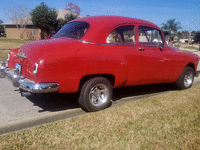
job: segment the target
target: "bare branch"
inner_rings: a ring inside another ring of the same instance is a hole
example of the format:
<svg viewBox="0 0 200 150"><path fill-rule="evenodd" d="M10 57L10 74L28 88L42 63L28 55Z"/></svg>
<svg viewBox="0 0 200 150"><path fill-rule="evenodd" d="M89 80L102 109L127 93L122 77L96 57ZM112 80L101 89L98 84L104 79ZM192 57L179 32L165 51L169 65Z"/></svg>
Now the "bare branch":
<svg viewBox="0 0 200 150"><path fill-rule="evenodd" d="M23 39L23 37L26 26L28 23L30 19L30 11L26 6L22 5L17 5L19 6L11 6L7 7L4 11L5 13L12 22L13 20L13 22L16 26L19 31L20 35L20 38Z"/></svg>

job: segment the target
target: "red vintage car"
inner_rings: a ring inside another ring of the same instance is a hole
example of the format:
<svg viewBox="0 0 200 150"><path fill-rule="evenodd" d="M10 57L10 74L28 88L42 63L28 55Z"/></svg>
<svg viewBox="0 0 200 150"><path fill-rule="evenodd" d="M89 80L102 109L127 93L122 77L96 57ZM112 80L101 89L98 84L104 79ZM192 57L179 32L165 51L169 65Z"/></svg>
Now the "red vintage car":
<svg viewBox="0 0 200 150"><path fill-rule="evenodd" d="M115 16L97 16L93 17L87 17L74 20L66 24L55 36L50 39L31 42L11 51L8 56L8 68L6 62L2 62L1 69L1 77L6 77L12 81L13 85L20 88L29 93L47 93L51 92L66 93L79 93L80 95L78 100L82 108L88 111L97 111L106 108L111 105L112 92L113 88L146 84L169 83L174 83L178 89L186 89L192 86L195 75L200 74L197 70L197 66L199 62L199 56L194 54L181 52L176 48L167 45L164 39L163 35L158 26L150 22L134 18Z"/></svg>

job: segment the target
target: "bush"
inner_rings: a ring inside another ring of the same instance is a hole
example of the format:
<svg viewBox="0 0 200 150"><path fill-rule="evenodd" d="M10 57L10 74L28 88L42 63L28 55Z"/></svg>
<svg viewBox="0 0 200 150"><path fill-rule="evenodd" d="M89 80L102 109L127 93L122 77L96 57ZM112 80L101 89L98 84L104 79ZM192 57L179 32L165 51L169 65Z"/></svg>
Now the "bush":
<svg viewBox="0 0 200 150"><path fill-rule="evenodd" d="M196 43L200 43L200 31L199 31L195 34L194 39L195 44Z"/></svg>

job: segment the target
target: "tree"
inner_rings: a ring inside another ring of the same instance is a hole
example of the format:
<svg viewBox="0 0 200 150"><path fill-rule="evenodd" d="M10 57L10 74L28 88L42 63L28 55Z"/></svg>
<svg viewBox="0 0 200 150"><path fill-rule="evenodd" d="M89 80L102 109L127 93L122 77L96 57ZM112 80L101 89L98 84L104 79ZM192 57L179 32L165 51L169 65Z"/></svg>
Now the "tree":
<svg viewBox="0 0 200 150"><path fill-rule="evenodd" d="M160 24L162 25L161 30L166 31L164 32L168 32L168 36L170 37L174 37L177 33L178 29L182 29L181 24L180 22L176 22L175 19L171 19L169 20L165 23Z"/></svg>
<svg viewBox="0 0 200 150"><path fill-rule="evenodd" d="M57 29L59 30L61 28L67 23L79 17L75 14L70 13L66 15L65 14L65 19L59 18L58 20Z"/></svg>
<svg viewBox="0 0 200 150"><path fill-rule="evenodd" d="M194 42L196 43L200 43L200 31L196 32L196 33L194 37Z"/></svg>
<svg viewBox="0 0 200 150"><path fill-rule="evenodd" d="M81 14L80 13L81 10L79 6L71 2L67 4L66 5L65 9L68 10L73 13L77 15L77 16Z"/></svg>
<svg viewBox="0 0 200 150"><path fill-rule="evenodd" d="M57 22L57 28L56 29L57 31L61 29L66 23L65 19L59 18Z"/></svg>
<svg viewBox="0 0 200 150"><path fill-rule="evenodd" d="M2 35L3 37L5 33L4 29L4 26L2 25L0 25L0 38ZM3 23L5 23L1 20L0 19L0 24Z"/></svg>
<svg viewBox="0 0 200 150"><path fill-rule="evenodd" d="M65 10L68 10L69 12L70 13L65 15L65 19L60 19L62 18L58 19L58 24L57 28L59 29L62 28L65 24L73 20L78 18L80 14L81 9L80 8L79 6L71 2L67 4L66 5Z"/></svg>
<svg viewBox="0 0 200 150"><path fill-rule="evenodd" d="M31 12L31 17L33 24L37 27L41 29L41 37L42 39L46 38L50 38L50 34L51 30L52 30L56 29L57 23L57 13L53 7L53 9L48 7L47 5L42 2L39 6L35 6L37 7Z"/></svg>
<svg viewBox="0 0 200 150"><path fill-rule="evenodd" d="M11 21L13 21L17 28L19 32L21 40L22 39L23 39L25 28L26 30L26 25L27 25L30 19L29 16L30 18L30 11L26 6L22 5L17 5L19 6L10 6L6 8L4 12L5 12L5 13Z"/></svg>

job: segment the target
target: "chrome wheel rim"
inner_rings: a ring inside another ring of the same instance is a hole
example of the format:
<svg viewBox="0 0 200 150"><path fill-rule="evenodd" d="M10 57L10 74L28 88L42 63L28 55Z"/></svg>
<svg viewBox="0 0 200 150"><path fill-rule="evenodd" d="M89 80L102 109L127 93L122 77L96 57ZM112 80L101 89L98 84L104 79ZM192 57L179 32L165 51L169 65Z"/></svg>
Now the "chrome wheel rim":
<svg viewBox="0 0 200 150"><path fill-rule="evenodd" d="M100 106L107 102L109 98L109 91L108 87L104 84L100 84L102 83L95 85L90 91L89 95L89 99L92 105L96 106Z"/></svg>
<svg viewBox="0 0 200 150"><path fill-rule="evenodd" d="M185 76L184 79L184 83L185 87L187 87L191 86L191 85L193 82L193 73L190 71L188 71Z"/></svg>

